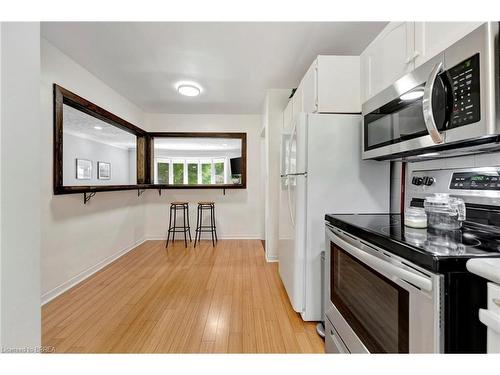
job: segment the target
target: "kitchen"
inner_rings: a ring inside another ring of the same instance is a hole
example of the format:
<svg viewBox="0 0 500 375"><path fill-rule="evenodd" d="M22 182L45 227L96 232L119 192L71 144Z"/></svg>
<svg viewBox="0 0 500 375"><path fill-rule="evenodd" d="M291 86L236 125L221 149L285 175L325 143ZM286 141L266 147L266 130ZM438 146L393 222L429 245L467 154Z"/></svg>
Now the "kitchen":
<svg viewBox="0 0 500 375"><path fill-rule="evenodd" d="M2 220L2 351L11 353L26 350L62 353L310 353L487 354L500 352L500 174L498 22L391 21L387 22L177 22L2 22L2 155L2 216L14 218L15 227ZM14 161L30 172L22 188L12 178ZM20 98L40 109L38 115L18 108ZM28 152L15 149L13 139L25 138ZM22 221L35 229L20 235ZM26 128L3 127L10 123L26 123ZM26 199L7 200L7 192Z"/></svg>
<svg viewBox="0 0 500 375"><path fill-rule="evenodd" d="M304 320L316 320L323 314L324 326L318 325L318 331L325 335L326 352L463 353L497 351L494 308L497 294L496 277L485 279L485 273L477 270L496 264L498 256L498 229L494 221L497 196L498 171L494 166L497 135L495 112L490 106L498 102L495 86L497 81L496 42L498 24L462 24L449 31L450 45L436 55L427 52L427 61L422 58L422 51L438 51L432 44L432 31L437 25L416 23L389 24L361 55L361 73L374 71L371 65L386 39L407 40L409 29L415 36L415 50L411 52L412 67L389 87L376 93L370 75L361 77L365 97L360 116L347 103L341 108L327 107L321 96L324 89L340 82L334 78L328 82L322 72L321 55L316 63L316 97L312 114L295 117L291 132L285 128L282 136L290 139L283 148L285 156L284 177L280 209L289 210L290 223L280 226L280 274L295 310L301 313ZM324 215L326 220L326 246L321 242L321 223L318 218ZM305 102L308 72L294 95L301 93ZM340 64L331 69L343 77L349 77ZM427 44L416 48L419 35L425 35ZM316 287L321 283L321 261L323 265L322 295Z"/></svg>

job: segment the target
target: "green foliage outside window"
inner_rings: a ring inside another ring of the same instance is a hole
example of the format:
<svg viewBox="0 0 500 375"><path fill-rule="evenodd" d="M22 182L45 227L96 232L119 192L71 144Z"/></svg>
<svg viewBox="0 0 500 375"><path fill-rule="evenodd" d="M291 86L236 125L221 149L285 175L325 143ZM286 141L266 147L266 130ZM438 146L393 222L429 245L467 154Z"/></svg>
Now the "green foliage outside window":
<svg viewBox="0 0 500 375"><path fill-rule="evenodd" d="M206 163L202 164L202 184L210 184L211 182L211 164L204 164Z"/></svg>
<svg viewBox="0 0 500 375"><path fill-rule="evenodd" d="M189 163L187 167L188 169L188 184L192 185L193 184L197 184L198 182L198 164L190 163Z"/></svg>
<svg viewBox="0 0 500 375"><path fill-rule="evenodd" d="M183 184L184 182L184 164L176 163L174 163L173 166L173 183L176 184Z"/></svg>
<svg viewBox="0 0 500 375"><path fill-rule="evenodd" d="M169 163L166 163L160 162L157 165L158 184L168 184L169 182Z"/></svg>
<svg viewBox="0 0 500 375"><path fill-rule="evenodd" d="M217 162L219 163L214 163L215 173L215 183L218 184L223 184L224 182L224 163L222 162Z"/></svg>

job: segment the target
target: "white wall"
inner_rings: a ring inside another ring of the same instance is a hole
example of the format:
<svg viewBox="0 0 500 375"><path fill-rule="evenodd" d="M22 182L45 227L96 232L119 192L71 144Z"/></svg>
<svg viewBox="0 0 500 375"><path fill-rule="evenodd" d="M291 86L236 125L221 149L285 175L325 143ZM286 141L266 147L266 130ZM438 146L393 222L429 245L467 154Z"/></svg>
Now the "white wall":
<svg viewBox="0 0 500 375"><path fill-rule="evenodd" d="M80 137L64 132L63 139L63 183L65 186L92 185L121 185L136 184L136 171L132 169L130 165L132 160L136 158L136 151L122 148ZM89 180L76 179L76 158L90 160L92 163L92 178ZM98 162L106 162L111 164L111 178L106 180L102 179L98 179Z"/></svg>
<svg viewBox="0 0 500 375"><path fill-rule="evenodd" d="M163 190L161 197L155 190L148 191L144 194L147 200L146 215L146 237L151 238L165 238L168 221L168 213L169 201L184 200L190 202L190 218L193 234L196 221L196 206L198 201L207 200L213 200L216 204L216 214L217 230L220 238L261 238L261 202L263 198L260 193L260 154L259 137L261 116L257 115L181 115L159 114L146 114L145 129L149 131L212 132L247 132L247 189L226 190L226 196L223 195L222 189Z"/></svg>
<svg viewBox="0 0 500 375"><path fill-rule="evenodd" d="M98 193L87 205L83 204L82 194L54 196L52 182L53 84L56 83L138 126L143 127L144 114L139 108L128 101L42 38L41 43L41 67L40 98L42 110L41 115L41 152L36 156L40 158L41 180L41 244L42 300L46 301L97 267L103 262L132 247L144 239L145 211L144 196L138 197L136 191Z"/></svg>
<svg viewBox="0 0 500 375"><path fill-rule="evenodd" d="M40 171L38 162L40 155L40 128L39 117L40 105L38 92L40 72L39 47L40 23L1 23L1 86L0 171L0 204L1 208L0 231L0 284L1 288L0 335L2 348L34 348L40 345Z"/></svg>

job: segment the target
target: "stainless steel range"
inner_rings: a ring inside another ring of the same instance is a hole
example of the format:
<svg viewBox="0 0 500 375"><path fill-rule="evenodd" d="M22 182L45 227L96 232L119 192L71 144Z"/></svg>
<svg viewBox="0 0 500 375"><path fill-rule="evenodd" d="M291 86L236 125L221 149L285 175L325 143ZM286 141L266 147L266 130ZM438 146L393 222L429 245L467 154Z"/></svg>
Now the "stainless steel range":
<svg viewBox="0 0 500 375"><path fill-rule="evenodd" d="M350 215L326 215L326 235L327 243L326 266L325 305L326 352L426 353L467 353L486 352L486 329L477 319L477 309L486 307L486 282L481 278L468 272L465 265L468 259L482 257L500 257L500 167L414 171L407 179L406 207L423 207L425 198L435 193L447 193L466 202L466 219L458 230L418 229L405 226L403 217L398 214Z"/></svg>

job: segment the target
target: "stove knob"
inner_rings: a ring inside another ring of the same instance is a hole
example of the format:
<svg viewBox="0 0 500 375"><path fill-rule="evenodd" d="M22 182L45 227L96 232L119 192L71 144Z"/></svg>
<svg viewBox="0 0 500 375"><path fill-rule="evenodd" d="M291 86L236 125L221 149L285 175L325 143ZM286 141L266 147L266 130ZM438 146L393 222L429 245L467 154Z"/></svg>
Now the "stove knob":
<svg viewBox="0 0 500 375"><path fill-rule="evenodd" d="M431 186L435 181L436 180L432 177L425 177L424 180L424 184L427 186Z"/></svg>
<svg viewBox="0 0 500 375"><path fill-rule="evenodd" d="M423 183L423 178L419 177L417 177L415 178L415 182L414 184L418 186L422 185Z"/></svg>

